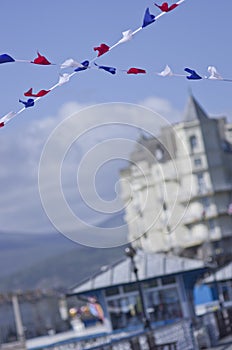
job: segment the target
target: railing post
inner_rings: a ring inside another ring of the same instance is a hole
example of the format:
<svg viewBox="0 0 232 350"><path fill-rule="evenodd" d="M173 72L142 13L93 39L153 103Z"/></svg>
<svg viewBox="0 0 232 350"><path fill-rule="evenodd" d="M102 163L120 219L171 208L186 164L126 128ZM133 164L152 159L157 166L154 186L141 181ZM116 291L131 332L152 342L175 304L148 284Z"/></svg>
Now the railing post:
<svg viewBox="0 0 232 350"><path fill-rule="evenodd" d="M155 337L154 336L153 332L149 331L151 332L148 332L146 336L149 347L149 349L156 349Z"/></svg>
<svg viewBox="0 0 232 350"><path fill-rule="evenodd" d="M130 341L130 343L132 350L142 350L140 346L139 338L137 337L133 337Z"/></svg>

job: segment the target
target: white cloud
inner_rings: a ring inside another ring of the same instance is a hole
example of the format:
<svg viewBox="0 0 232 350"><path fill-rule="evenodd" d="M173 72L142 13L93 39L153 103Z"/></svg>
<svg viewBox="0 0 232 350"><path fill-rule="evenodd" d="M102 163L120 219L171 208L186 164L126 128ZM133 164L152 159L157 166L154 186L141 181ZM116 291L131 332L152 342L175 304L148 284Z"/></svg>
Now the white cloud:
<svg viewBox="0 0 232 350"><path fill-rule="evenodd" d="M155 112L160 114L163 118L167 119L170 123L173 123L179 121L181 116L181 112L176 109L168 100L163 98L152 96L151 96L138 103L142 105L143 106L149 108Z"/></svg>
<svg viewBox="0 0 232 350"><path fill-rule="evenodd" d="M107 144L107 149L103 147L104 152L110 156L115 153L115 144L113 140L118 137L127 140L134 141L138 136L141 128L154 131L165 124L167 116L176 116L178 113L167 100L151 97L139 103L138 106L130 104L112 104L98 105L88 108L75 102L70 102L61 107L56 116L50 116L36 120L31 120L26 127L13 129L10 135L4 135L4 128L2 132L0 154L2 165L0 172L0 188L1 192L0 203L2 210L0 214L1 230L17 232L38 232L51 231L53 228L43 210L40 200L38 186L38 168L42 150L49 136L60 123L73 114L77 115L60 135L54 152L69 140L69 132L77 130L81 135L77 143L71 145L62 169L62 183L64 192L70 205L75 213L88 223L98 223L107 216L99 216L98 212L87 207L82 200L77 187L77 169L80 162L93 147L102 142L112 140L112 142ZM98 189L106 201L111 200L116 195L114 185L117 180L117 167L114 163L112 167L108 166L106 172L102 171L98 181ZM91 192L90 178L86 167L81 184L81 191L87 194L90 201L98 207L96 193ZM133 141L121 151L127 158L133 148ZM151 108L165 117L161 118L151 112ZM52 168L54 160L52 158L48 167ZM48 188L52 183L53 179L48 179ZM100 154L95 153L97 158L101 159ZM140 106L146 106L147 110Z"/></svg>
<svg viewBox="0 0 232 350"><path fill-rule="evenodd" d="M20 125L17 129L12 129L10 133L4 133L6 128L10 128L10 124L1 130L1 143L0 154L2 165L0 169L0 188L1 192L0 201L0 205L2 209L0 213L1 231L26 232L40 232L44 230L50 231L52 228L47 218L42 209L38 191L38 182L37 177L39 160L44 145L49 135L59 122L67 116L67 112L71 113L83 107L76 103L68 103L62 107L57 116L49 116L46 118L30 121L27 126L20 129Z"/></svg>

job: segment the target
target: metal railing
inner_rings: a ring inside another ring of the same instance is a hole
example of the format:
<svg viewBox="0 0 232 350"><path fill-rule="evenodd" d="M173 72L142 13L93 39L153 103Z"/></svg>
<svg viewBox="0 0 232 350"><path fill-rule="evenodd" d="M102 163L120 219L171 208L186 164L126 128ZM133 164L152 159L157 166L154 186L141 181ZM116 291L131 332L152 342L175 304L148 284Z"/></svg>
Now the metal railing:
<svg viewBox="0 0 232 350"><path fill-rule="evenodd" d="M198 348L194 339L192 327L189 320L181 320L181 321L167 325L158 327L152 330L133 333L114 333L83 338L79 338L62 341L51 345L43 346L30 347L30 350L196 350Z"/></svg>
<svg viewBox="0 0 232 350"><path fill-rule="evenodd" d="M97 346L85 349L94 350L177 350L177 343L176 341L163 344L155 344L155 338L153 332L147 332L149 333L145 333L138 335L132 336L121 339L111 341L110 344L102 344L98 346Z"/></svg>

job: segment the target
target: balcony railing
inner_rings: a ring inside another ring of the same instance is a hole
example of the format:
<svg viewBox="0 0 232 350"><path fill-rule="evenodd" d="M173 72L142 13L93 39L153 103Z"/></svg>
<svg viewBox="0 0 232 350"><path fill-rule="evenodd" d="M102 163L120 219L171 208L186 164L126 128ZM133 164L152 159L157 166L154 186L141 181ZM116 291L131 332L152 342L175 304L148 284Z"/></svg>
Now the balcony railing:
<svg viewBox="0 0 232 350"><path fill-rule="evenodd" d="M207 221L208 220L213 219L219 216L224 215L228 215L228 209L226 206L217 208L216 206L212 206L206 209L198 210L198 214L186 215L183 219L183 224L187 226Z"/></svg>
<svg viewBox="0 0 232 350"><path fill-rule="evenodd" d="M185 203L191 201L196 200L205 196L209 196L214 194L214 192L212 188L205 188L203 189L194 189L190 192L185 193L181 194L179 198L180 202Z"/></svg>
<svg viewBox="0 0 232 350"><path fill-rule="evenodd" d="M214 187L214 191L217 192L231 191L232 189L232 184L230 183L223 183L221 184L216 184Z"/></svg>

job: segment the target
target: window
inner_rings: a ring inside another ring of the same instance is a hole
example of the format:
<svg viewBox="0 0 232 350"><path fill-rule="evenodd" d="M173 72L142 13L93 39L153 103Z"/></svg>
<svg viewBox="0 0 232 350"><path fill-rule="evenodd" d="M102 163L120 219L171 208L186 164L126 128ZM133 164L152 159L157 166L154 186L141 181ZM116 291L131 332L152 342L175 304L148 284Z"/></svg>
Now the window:
<svg viewBox="0 0 232 350"><path fill-rule="evenodd" d="M201 200L202 205L204 209L208 209L210 206L210 201L209 197L203 197Z"/></svg>
<svg viewBox="0 0 232 350"><path fill-rule="evenodd" d="M200 167L202 164L201 158L195 158L194 160L194 164L196 167Z"/></svg>
<svg viewBox="0 0 232 350"><path fill-rule="evenodd" d="M143 287L144 289L157 287L158 285L158 280L156 279L154 279L149 281L143 282Z"/></svg>
<svg viewBox="0 0 232 350"><path fill-rule="evenodd" d="M149 314L152 322L165 322L163 321L178 319L182 317L182 312L180 304L179 299L178 293L176 288L168 288L166 289L146 292L146 296L148 309L150 310Z"/></svg>
<svg viewBox="0 0 232 350"><path fill-rule="evenodd" d="M190 146L192 152L196 149L197 145L197 137L195 135L191 135L193 136L190 136L189 140Z"/></svg>
<svg viewBox="0 0 232 350"><path fill-rule="evenodd" d="M108 301L108 309L110 316L112 324L113 329L117 329L128 328L141 325L142 323L142 309L140 299L138 294L136 295L131 295Z"/></svg>
<svg viewBox="0 0 232 350"><path fill-rule="evenodd" d="M106 296L110 296L119 294L119 288L117 287L112 287L110 288L109 288L105 290L105 294Z"/></svg>
<svg viewBox="0 0 232 350"><path fill-rule="evenodd" d="M176 283L176 280L174 276L165 276L167 277L163 277L162 280L162 285L172 284Z"/></svg>
<svg viewBox="0 0 232 350"><path fill-rule="evenodd" d="M208 223L209 231L213 232L215 229L216 224L215 226L215 220L211 219L208 221Z"/></svg>
<svg viewBox="0 0 232 350"><path fill-rule="evenodd" d="M124 292L127 293L135 291L138 291L138 288L137 283L133 283L135 284L129 284L124 286L123 289Z"/></svg>
<svg viewBox="0 0 232 350"><path fill-rule="evenodd" d="M204 192L206 189L204 178L204 174L202 173L198 173L197 176L198 189L200 193Z"/></svg>
<svg viewBox="0 0 232 350"><path fill-rule="evenodd" d="M223 285L225 286L222 286L222 290L223 298L224 301L230 301L229 294L229 289L227 285Z"/></svg>
<svg viewBox="0 0 232 350"><path fill-rule="evenodd" d="M219 287L220 289L220 293L223 297L223 301L231 301L232 297L232 282L230 281L224 281L226 282L221 282Z"/></svg>

